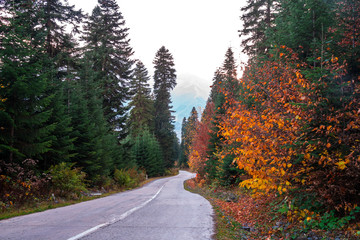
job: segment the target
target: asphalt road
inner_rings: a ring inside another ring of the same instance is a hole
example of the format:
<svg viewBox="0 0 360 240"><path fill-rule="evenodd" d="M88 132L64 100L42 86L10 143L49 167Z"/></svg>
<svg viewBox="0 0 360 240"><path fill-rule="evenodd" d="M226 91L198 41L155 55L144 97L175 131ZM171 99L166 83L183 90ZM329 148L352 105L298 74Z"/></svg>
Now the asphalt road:
<svg viewBox="0 0 360 240"><path fill-rule="evenodd" d="M61 239L67 240L86 239L118 239L135 240L139 239L174 240L211 239L214 224L212 217L213 211L210 203L199 195L190 193L183 189L183 181L195 176L189 172L181 171L179 175L154 181L138 189L117 194L107 197L47 211L0 221L0 239L42 240Z"/></svg>

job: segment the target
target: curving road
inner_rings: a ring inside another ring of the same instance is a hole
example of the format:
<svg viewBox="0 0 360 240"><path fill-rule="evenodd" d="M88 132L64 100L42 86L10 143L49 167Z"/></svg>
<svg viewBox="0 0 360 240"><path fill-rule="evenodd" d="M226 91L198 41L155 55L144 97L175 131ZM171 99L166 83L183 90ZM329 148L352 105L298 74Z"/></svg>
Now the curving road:
<svg viewBox="0 0 360 240"><path fill-rule="evenodd" d="M179 175L154 181L138 189L116 194L103 198L42 212L0 221L0 239L42 240L61 239L67 240L86 239L100 239L135 240L139 239L173 240L212 239L213 231L212 207L208 201L199 195L190 193L183 189L183 182L195 175L181 170Z"/></svg>

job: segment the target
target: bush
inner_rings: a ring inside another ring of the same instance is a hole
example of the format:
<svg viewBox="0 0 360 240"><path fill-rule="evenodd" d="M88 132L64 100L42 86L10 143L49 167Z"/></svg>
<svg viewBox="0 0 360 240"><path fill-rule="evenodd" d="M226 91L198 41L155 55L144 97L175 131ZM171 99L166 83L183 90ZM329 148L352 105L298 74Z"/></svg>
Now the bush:
<svg viewBox="0 0 360 240"><path fill-rule="evenodd" d="M91 186L96 188L99 189L106 189L104 190L108 191L112 189L114 185L114 181L111 177L107 176L95 175L91 181Z"/></svg>
<svg viewBox="0 0 360 240"><path fill-rule="evenodd" d="M131 188L129 187L134 187L136 184L135 180L131 178L130 173L122 168L121 170L115 169L114 174L114 180L122 187Z"/></svg>
<svg viewBox="0 0 360 240"><path fill-rule="evenodd" d="M144 170L139 170L135 168L131 168L126 170L122 169L121 170L115 169L114 174L114 179L120 187L131 188L138 186L140 182L144 181L146 177L146 174Z"/></svg>
<svg viewBox="0 0 360 240"><path fill-rule="evenodd" d="M130 178L134 179L137 184L137 185L143 181L146 180L146 171L142 169L131 168L127 170L128 174L129 172Z"/></svg>
<svg viewBox="0 0 360 240"><path fill-rule="evenodd" d="M37 164L37 161L32 159L25 159L21 164L13 163L5 163L4 161L0 161L0 206L3 211L9 207L14 206L12 205L18 206L37 201L42 198L46 198L49 194L48 189L49 180L48 176L44 174L40 176L36 175L34 170Z"/></svg>
<svg viewBox="0 0 360 240"><path fill-rule="evenodd" d="M59 164L51 167L49 171L51 178L52 187L54 194L63 197L68 198L66 199L80 197L82 191L87 191L85 181L86 174L79 169L81 168L73 168L74 163L67 163L63 162Z"/></svg>
<svg viewBox="0 0 360 240"><path fill-rule="evenodd" d="M336 216L336 212L334 210L327 212L323 213L322 215L318 216L315 214L304 221L305 226L307 230L312 229L320 229L330 231L341 229L352 221L356 219L356 215L360 213L360 207L356 207L346 216L342 217L338 217Z"/></svg>
<svg viewBox="0 0 360 240"><path fill-rule="evenodd" d="M179 174L179 168L169 168L171 169L166 169L165 172L165 174L163 175L168 176L174 176Z"/></svg>

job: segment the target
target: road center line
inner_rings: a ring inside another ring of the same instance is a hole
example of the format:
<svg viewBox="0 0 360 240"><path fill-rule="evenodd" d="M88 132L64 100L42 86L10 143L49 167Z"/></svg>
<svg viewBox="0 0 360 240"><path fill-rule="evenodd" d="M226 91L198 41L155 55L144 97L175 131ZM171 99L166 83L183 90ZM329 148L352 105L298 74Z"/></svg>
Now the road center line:
<svg viewBox="0 0 360 240"><path fill-rule="evenodd" d="M73 237L66 239L69 240L77 240L99 229L110 225L116 222L124 219L131 214L136 211L143 207L149 203L154 199L156 198L163 188L165 184L158 190L158 192L148 200L136 207L129 210L121 215L117 217L116 217L110 221L102 224L100 224L81 233Z"/></svg>

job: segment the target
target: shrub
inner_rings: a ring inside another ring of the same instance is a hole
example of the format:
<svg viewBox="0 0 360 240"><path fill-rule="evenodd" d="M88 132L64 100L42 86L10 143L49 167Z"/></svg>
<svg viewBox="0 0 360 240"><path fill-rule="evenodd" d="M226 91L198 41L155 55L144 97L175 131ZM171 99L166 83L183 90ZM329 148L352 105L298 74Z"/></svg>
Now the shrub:
<svg viewBox="0 0 360 240"><path fill-rule="evenodd" d="M48 190L48 186L49 180L46 174L39 176L36 175L34 170L37 164L37 161L32 159L25 159L21 164L13 163L5 163L4 161L0 161L0 206L3 210L14 205L18 206L36 201L41 198L45 198L49 194Z"/></svg>
<svg viewBox="0 0 360 240"><path fill-rule="evenodd" d="M135 168L131 168L126 170L124 169L120 169L122 170L115 169L114 174L114 179L115 181L120 187L131 188L138 186L140 182L144 181L146 178L146 173L144 170L140 170Z"/></svg>
<svg viewBox="0 0 360 240"><path fill-rule="evenodd" d="M107 176L106 176L97 175L93 177L91 181L91 186L100 189L106 189L104 190L108 191L112 189L114 185L114 181L111 177Z"/></svg>
<svg viewBox="0 0 360 240"><path fill-rule="evenodd" d="M179 168L169 168L171 169L166 169L165 172L165 174L163 175L168 176L174 176L179 174Z"/></svg>
<svg viewBox="0 0 360 240"><path fill-rule="evenodd" d="M52 188L55 194L61 197L70 198L80 197L82 191L87 191L85 181L86 174L79 169L81 168L73 168L74 163L67 163L63 162L59 164L54 166L52 166L49 170L51 177Z"/></svg>
<svg viewBox="0 0 360 240"><path fill-rule="evenodd" d="M141 169L131 168L127 170L128 174L129 172L130 178L134 179L137 184L138 184L143 181L146 180L146 171L143 169Z"/></svg>
<svg viewBox="0 0 360 240"><path fill-rule="evenodd" d="M114 174L114 180L122 187L131 188L129 187L134 187L136 184L135 180L131 178L130 174L127 170L121 169L122 170L115 169Z"/></svg>

